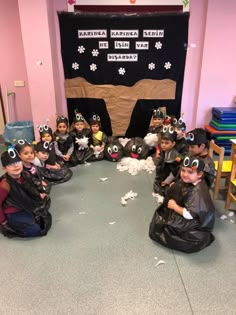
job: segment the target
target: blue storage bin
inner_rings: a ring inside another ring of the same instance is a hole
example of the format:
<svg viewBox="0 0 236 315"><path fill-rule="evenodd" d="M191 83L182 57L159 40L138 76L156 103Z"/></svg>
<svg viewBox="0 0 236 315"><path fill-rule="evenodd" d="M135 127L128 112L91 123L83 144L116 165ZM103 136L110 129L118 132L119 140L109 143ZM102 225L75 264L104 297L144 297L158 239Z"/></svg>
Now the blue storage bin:
<svg viewBox="0 0 236 315"><path fill-rule="evenodd" d="M4 129L3 136L5 142L14 145L16 140L24 139L31 143L33 142L35 138L34 135L34 130L32 121L17 121L15 122L11 122L6 124Z"/></svg>

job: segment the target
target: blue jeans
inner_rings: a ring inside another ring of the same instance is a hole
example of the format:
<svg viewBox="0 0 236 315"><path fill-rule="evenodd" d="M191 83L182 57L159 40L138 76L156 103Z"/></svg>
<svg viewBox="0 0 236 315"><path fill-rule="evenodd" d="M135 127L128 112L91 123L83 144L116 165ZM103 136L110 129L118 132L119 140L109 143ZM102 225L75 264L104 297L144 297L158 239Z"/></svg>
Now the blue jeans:
<svg viewBox="0 0 236 315"><path fill-rule="evenodd" d="M5 214L5 215L7 219L9 226L13 228L17 233L19 236L26 237L31 237L40 236L41 234L41 230L40 225L36 223L33 214L24 211L20 211L15 213Z"/></svg>

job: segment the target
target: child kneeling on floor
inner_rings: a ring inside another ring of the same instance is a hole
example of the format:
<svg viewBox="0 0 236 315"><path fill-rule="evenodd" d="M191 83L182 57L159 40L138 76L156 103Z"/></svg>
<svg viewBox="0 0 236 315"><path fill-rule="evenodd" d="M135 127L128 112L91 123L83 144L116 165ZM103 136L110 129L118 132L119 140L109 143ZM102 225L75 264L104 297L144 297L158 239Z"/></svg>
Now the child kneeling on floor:
<svg viewBox="0 0 236 315"><path fill-rule="evenodd" d="M3 168L6 172L0 179L0 230L4 236L10 237L33 237L46 235L51 226L51 222L52 220L51 215L48 210L50 206L50 198L45 194L39 194L30 176L26 174L22 173L23 167L22 161L20 159L16 150L11 148L0 156Z"/></svg>
<svg viewBox="0 0 236 315"><path fill-rule="evenodd" d="M156 210L152 219L149 230L149 234L150 238L167 247L188 253L197 252L210 245L214 239L212 232L214 226L215 212L215 208L206 183L203 179L204 175L204 163L200 158L187 156L184 160L181 169L180 175L181 179L169 188L162 204Z"/></svg>

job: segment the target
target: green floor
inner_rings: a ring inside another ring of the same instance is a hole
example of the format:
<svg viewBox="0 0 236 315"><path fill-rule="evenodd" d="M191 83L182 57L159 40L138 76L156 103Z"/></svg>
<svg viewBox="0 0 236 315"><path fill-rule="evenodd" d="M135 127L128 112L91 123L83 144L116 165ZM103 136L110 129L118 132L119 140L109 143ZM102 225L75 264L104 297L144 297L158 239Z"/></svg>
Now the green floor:
<svg viewBox="0 0 236 315"><path fill-rule="evenodd" d="M70 314L88 315L171 314L236 314L236 252L235 248L236 226L229 221L235 217L222 220L218 217L224 212L224 201L216 201L217 216L214 234L216 239L212 245L201 252L194 254L185 254L167 249L151 241L148 236L148 227L156 206L152 194L153 174L149 174L144 171L135 176L116 170L116 163L101 161L88 166L82 165L72 169L74 174L69 182L53 187L51 212L53 216L53 225L47 237L27 240L0 238L1 251L0 264L1 275L0 298L0 315L11 315L55 314L59 315ZM137 198L128 201L125 207L121 205L121 197L131 190L138 193ZM166 263L155 266L160 259ZM99 179L105 177L109 178L105 182Z"/></svg>

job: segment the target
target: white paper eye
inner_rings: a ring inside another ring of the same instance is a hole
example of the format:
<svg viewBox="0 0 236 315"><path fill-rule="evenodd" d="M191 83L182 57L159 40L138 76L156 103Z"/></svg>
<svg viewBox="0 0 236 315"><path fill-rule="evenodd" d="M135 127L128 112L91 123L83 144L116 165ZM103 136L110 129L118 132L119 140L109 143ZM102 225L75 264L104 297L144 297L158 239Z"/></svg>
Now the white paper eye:
<svg viewBox="0 0 236 315"><path fill-rule="evenodd" d="M190 141L194 141L194 134L192 133L188 133L187 135L187 139Z"/></svg>
<svg viewBox="0 0 236 315"><path fill-rule="evenodd" d="M174 133L174 127L172 126L170 127L169 128L169 133L172 134Z"/></svg>
<svg viewBox="0 0 236 315"><path fill-rule="evenodd" d="M43 130L43 126L39 126L39 131L42 132L43 132L44 128Z"/></svg>
<svg viewBox="0 0 236 315"><path fill-rule="evenodd" d="M109 147L108 146L107 152L110 154L112 154L112 149Z"/></svg>
<svg viewBox="0 0 236 315"><path fill-rule="evenodd" d="M8 151L8 153L11 158L15 158L16 156L16 152L14 148L9 148Z"/></svg>
<svg viewBox="0 0 236 315"><path fill-rule="evenodd" d="M137 151L137 152L139 155L142 151L142 147L139 147Z"/></svg>
<svg viewBox="0 0 236 315"><path fill-rule="evenodd" d="M190 165L190 158L189 157L185 157L184 161L183 162L183 166L186 167Z"/></svg>
<svg viewBox="0 0 236 315"><path fill-rule="evenodd" d="M97 121L100 121L100 116L97 116Z"/></svg>
<svg viewBox="0 0 236 315"><path fill-rule="evenodd" d="M176 118L174 118L173 121L174 126L176 123L177 125L177 121L178 122Z"/></svg>
<svg viewBox="0 0 236 315"><path fill-rule="evenodd" d="M136 150L136 145L133 145L131 149L134 153Z"/></svg>
<svg viewBox="0 0 236 315"><path fill-rule="evenodd" d="M181 117L178 121L178 122L180 125L183 124L183 119Z"/></svg>
<svg viewBox="0 0 236 315"><path fill-rule="evenodd" d="M47 141L45 141L43 145L44 149L48 150L49 146L49 142Z"/></svg>
<svg viewBox="0 0 236 315"><path fill-rule="evenodd" d="M199 164L199 160L195 159L192 161L192 165L190 166L198 168Z"/></svg>
<svg viewBox="0 0 236 315"><path fill-rule="evenodd" d="M92 119L95 120L96 120L96 115L93 115Z"/></svg>
<svg viewBox="0 0 236 315"><path fill-rule="evenodd" d="M158 114L158 110L153 110L153 116L156 116Z"/></svg>
<svg viewBox="0 0 236 315"><path fill-rule="evenodd" d="M113 151L116 152L118 152L118 148L115 144L113 147Z"/></svg>
<svg viewBox="0 0 236 315"><path fill-rule="evenodd" d="M21 140L18 140L18 144L23 145L26 143L23 139L19 139Z"/></svg>
<svg viewBox="0 0 236 315"><path fill-rule="evenodd" d="M167 132L168 128L165 126L164 126L162 131L163 133Z"/></svg>
<svg viewBox="0 0 236 315"><path fill-rule="evenodd" d="M48 125L45 124L43 127L46 132L49 128Z"/></svg>

